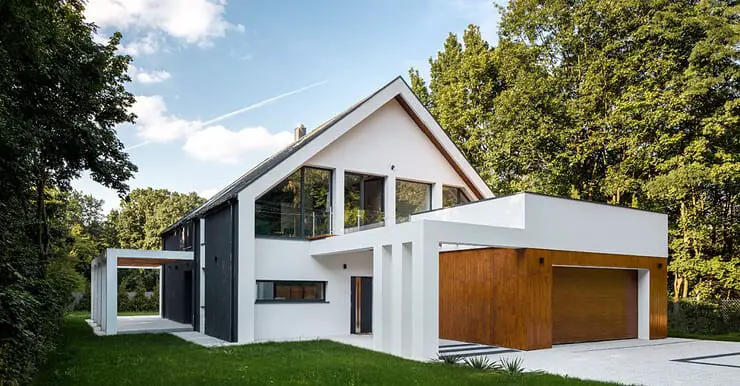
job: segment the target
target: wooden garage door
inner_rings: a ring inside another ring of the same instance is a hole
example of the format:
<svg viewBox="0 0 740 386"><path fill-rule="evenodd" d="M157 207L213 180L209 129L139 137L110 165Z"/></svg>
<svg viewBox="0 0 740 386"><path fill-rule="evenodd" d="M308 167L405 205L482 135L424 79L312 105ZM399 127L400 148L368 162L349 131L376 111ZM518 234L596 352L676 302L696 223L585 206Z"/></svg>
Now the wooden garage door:
<svg viewBox="0 0 740 386"><path fill-rule="evenodd" d="M553 344L592 341L637 338L637 271L632 270L581 268L553 267L552 298Z"/></svg>

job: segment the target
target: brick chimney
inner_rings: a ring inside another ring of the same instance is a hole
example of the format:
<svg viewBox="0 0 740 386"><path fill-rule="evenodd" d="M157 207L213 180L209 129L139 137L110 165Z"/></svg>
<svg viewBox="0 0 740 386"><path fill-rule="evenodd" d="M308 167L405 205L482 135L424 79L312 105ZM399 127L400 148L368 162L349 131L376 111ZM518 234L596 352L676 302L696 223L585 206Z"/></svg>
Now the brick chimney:
<svg viewBox="0 0 740 386"><path fill-rule="evenodd" d="M306 129L304 125L302 124L301 124L294 129L294 141L297 141L306 135Z"/></svg>

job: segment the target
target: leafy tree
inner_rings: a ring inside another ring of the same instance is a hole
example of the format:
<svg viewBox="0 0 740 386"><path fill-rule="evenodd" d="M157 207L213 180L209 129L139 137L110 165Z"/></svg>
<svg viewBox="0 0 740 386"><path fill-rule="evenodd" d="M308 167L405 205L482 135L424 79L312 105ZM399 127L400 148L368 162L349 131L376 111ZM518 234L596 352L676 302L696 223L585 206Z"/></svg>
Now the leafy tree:
<svg viewBox="0 0 740 386"><path fill-rule="evenodd" d="M129 79L126 73L130 57L115 55L121 35L116 33L107 44L98 44L91 38L96 27L84 21L82 1L77 0L8 0L0 3L0 159L0 249L0 379L11 384L24 383L30 379L39 363L53 346L61 317L76 277L69 261L64 205L58 193L67 191L71 180L87 169L93 179L120 192L127 191L126 181L136 170L116 136L115 125L133 121L134 116L127 111L135 98L123 88Z"/></svg>
<svg viewBox="0 0 740 386"><path fill-rule="evenodd" d="M147 189L135 189L121 201L121 206L120 210L112 212L108 219L114 222L118 240L118 245L122 248L147 249L161 249L161 232L192 210L203 204L206 200L194 193L184 194L162 189L145 188Z"/></svg>
<svg viewBox="0 0 740 386"><path fill-rule="evenodd" d="M501 92L503 85L493 58L494 52L481 35L479 27L470 25L464 33L461 43L455 34L451 33L445 41L443 50L437 53L437 57L429 60L432 76L428 88L416 69L410 69L411 84L414 91L475 167L484 174L488 171L484 166L483 157L491 145L486 136L489 132L494 109L493 100Z"/></svg>
<svg viewBox="0 0 740 386"><path fill-rule="evenodd" d="M413 71L411 84L443 125L457 123L448 116L464 117L467 110L485 121L486 125L465 122L451 133L484 129L477 135L487 147L477 162L495 191L503 193L520 190L531 190L667 212L670 220L670 262L675 296L738 296L740 220L740 121L740 76L738 5L728 1L619 0L615 1L514 0L501 10L500 42L485 59L497 72L489 88L497 91L491 100L491 114L479 114L465 96L479 78L461 66L461 45L451 36L432 62L430 88ZM469 141L453 135L453 140L464 149ZM451 85L452 91L431 86L435 84ZM457 85L448 79L466 78Z"/></svg>

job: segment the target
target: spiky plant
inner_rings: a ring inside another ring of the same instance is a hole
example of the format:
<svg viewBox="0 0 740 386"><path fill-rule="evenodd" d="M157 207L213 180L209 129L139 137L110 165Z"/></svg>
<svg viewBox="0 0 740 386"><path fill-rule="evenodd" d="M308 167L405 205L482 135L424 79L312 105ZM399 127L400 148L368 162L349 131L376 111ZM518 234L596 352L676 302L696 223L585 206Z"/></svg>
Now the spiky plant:
<svg viewBox="0 0 740 386"><path fill-rule="evenodd" d="M439 353L437 359L439 359L437 360L446 364L458 364L463 361L463 357L458 355L453 354L447 355Z"/></svg>
<svg viewBox="0 0 740 386"><path fill-rule="evenodd" d="M499 365L495 362L490 361L487 357L483 356L475 356L464 359L464 363L469 367L482 370L499 370Z"/></svg>
<svg viewBox="0 0 740 386"><path fill-rule="evenodd" d="M522 358L518 357L514 358L501 358L499 361L499 366L501 371L511 375L516 375L523 374L525 371Z"/></svg>

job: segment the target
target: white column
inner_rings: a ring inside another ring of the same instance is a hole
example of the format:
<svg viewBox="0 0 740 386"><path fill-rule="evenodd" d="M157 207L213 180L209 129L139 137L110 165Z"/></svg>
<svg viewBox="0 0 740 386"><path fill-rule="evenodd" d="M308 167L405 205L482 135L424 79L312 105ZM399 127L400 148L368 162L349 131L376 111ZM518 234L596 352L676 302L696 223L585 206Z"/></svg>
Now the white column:
<svg viewBox="0 0 740 386"><path fill-rule="evenodd" d="M205 219L201 217L199 231L200 235L199 239L201 244L197 246L200 250L199 266L195 268L199 270L199 291L200 295L199 310L199 316L200 320L199 327L201 333L205 333L205 283L206 277L204 267L205 269Z"/></svg>
<svg viewBox="0 0 740 386"><path fill-rule="evenodd" d="M106 283L106 301L107 305L106 314L106 322L105 331L107 335L114 335L117 331L117 277L117 255L111 251L106 251L106 274L107 278Z"/></svg>
<svg viewBox="0 0 740 386"><path fill-rule="evenodd" d="M386 348L385 345L386 323L384 322L386 317L384 310L385 282L388 278L385 275L385 246L378 245L373 248L373 302L372 306L373 310L372 329L373 333L372 337L375 350L382 351Z"/></svg>
<svg viewBox="0 0 740 386"><path fill-rule="evenodd" d="M108 277L107 272L107 260L102 262L100 268L100 274L102 279L100 289L100 300L101 304L100 315L100 327L103 332L107 331L106 330L107 324L107 311L108 307L107 288ZM106 256L108 254L106 250Z"/></svg>
<svg viewBox="0 0 740 386"><path fill-rule="evenodd" d="M438 319L438 282L439 278L438 271L438 243L424 234L424 223L422 222L417 225L412 247L412 299L411 303L413 323L411 357L420 360L427 360L436 357L438 349L439 328Z"/></svg>
<svg viewBox="0 0 740 386"><path fill-rule="evenodd" d="M402 246L402 287L401 293L403 294L401 309L402 315L401 334L402 340L401 347L401 355L404 357L412 357L412 336L413 332L412 307L412 286L413 254L412 243L404 243Z"/></svg>
<svg viewBox="0 0 740 386"><path fill-rule="evenodd" d="M442 208L443 204L443 184L438 182L432 185L431 209L437 209Z"/></svg>
<svg viewBox="0 0 740 386"><path fill-rule="evenodd" d="M95 271L95 262L94 258L90 265L91 278L90 283L90 319L95 323L95 293L94 295L95 289L96 278Z"/></svg>
<svg viewBox="0 0 740 386"><path fill-rule="evenodd" d="M638 339L650 339L650 271L646 269L640 269L638 272Z"/></svg>
<svg viewBox="0 0 740 386"><path fill-rule="evenodd" d="M340 235L344 233L345 220L344 219L344 212L345 170L342 168L336 168L334 171L332 199L332 233L336 235Z"/></svg>
<svg viewBox="0 0 740 386"><path fill-rule="evenodd" d="M403 289L403 281L404 275L403 268L403 244L399 242L392 244L392 277L386 279L391 281L391 291L392 295L390 311L391 318L390 323L390 329L392 344L390 348L390 352L395 355L402 356L402 346L403 338L402 334L403 316L403 302L404 296Z"/></svg>
<svg viewBox="0 0 740 386"><path fill-rule="evenodd" d="M255 244L255 196L248 188L239 193L238 218L238 256L234 257L238 259L238 265L237 322L237 342L242 343L254 342L255 337L255 309L256 289L255 266L256 257Z"/></svg>
<svg viewBox="0 0 740 386"><path fill-rule="evenodd" d="M396 223L396 176L395 171L390 171L389 175L386 177L385 184L385 193L384 197L385 203L384 213L385 217L385 226L394 226Z"/></svg>
<svg viewBox="0 0 740 386"><path fill-rule="evenodd" d="M162 263L159 267L159 286L158 284L159 292L159 316L163 318L163 288L164 280L163 282L164 270L164 266Z"/></svg>

